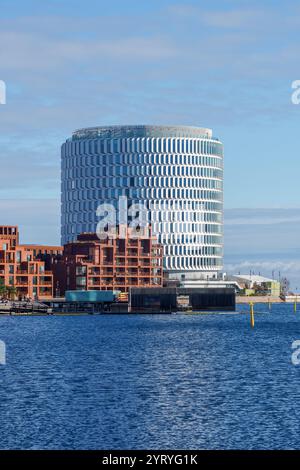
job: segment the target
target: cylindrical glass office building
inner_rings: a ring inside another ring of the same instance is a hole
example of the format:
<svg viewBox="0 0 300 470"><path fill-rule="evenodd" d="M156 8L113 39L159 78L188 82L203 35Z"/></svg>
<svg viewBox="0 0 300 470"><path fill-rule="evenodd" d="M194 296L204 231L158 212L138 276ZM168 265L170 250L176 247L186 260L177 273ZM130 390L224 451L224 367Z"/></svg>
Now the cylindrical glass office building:
<svg viewBox="0 0 300 470"><path fill-rule="evenodd" d="M204 278L213 276L222 269L223 253L223 145L219 140L213 137L210 129L186 126L115 126L88 128L75 131L72 136L62 146L62 203L61 228L62 244L74 240L80 232L95 232L99 219L96 214L97 207L103 203L110 203L117 207L119 198L125 195L130 203L142 202L147 206L154 233L158 235L158 239L164 246L164 261L166 270L174 277L191 277L196 276Z"/></svg>

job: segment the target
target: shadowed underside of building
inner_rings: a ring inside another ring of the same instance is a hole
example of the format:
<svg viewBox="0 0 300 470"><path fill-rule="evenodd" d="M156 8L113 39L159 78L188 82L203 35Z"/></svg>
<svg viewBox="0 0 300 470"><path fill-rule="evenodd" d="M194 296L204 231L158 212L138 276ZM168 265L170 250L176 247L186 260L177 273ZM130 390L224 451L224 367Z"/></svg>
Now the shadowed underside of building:
<svg viewBox="0 0 300 470"><path fill-rule="evenodd" d="M185 311L189 310L194 311L208 310L213 311L235 311L235 292L233 288L203 288L199 289L195 288L164 288L146 289L141 288L130 290L130 312L149 313Z"/></svg>

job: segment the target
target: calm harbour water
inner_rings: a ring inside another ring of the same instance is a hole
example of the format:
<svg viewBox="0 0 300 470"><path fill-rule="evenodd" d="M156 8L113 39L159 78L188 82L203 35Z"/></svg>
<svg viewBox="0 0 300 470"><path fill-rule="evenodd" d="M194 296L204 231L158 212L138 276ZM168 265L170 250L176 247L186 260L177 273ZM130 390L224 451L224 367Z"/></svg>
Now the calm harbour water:
<svg viewBox="0 0 300 470"><path fill-rule="evenodd" d="M7 343L7 366L0 366L0 449L6 449L207 449L259 449L300 448L300 368L291 364L291 343L300 337L300 309L295 315L292 305L274 305L270 314L266 305L256 305L255 330L250 330L249 315L224 314L220 315L98 316L64 317L0 317L0 339ZM237 310L248 311L249 306L238 306Z"/></svg>

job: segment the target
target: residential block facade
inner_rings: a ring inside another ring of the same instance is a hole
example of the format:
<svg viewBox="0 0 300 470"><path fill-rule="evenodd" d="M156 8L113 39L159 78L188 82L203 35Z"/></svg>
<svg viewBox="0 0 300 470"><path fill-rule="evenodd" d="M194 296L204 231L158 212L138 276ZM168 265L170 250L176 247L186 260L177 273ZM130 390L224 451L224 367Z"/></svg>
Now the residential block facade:
<svg viewBox="0 0 300 470"><path fill-rule="evenodd" d="M54 260L53 268L55 292L58 297L64 295L66 290L117 290L127 293L130 287L159 287L163 285L162 247L152 233L151 226L148 230L148 234L138 238L132 237L131 228L123 227L125 235L121 237L119 227L115 238L99 239L95 233L85 233L78 235L77 240L64 245L63 257Z"/></svg>
<svg viewBox="0 0 300 470"><path fill-rule="evenodd" d="M24 245L19 245L19 231L17 226L0 226L0 280L1 284L7 287L14 287L16 291L16 297L20 299L26 298L37 299L41 300L53 297L53 274L47 267L47 258L56 256L62 253L62 248L58 246Z"/></svg>

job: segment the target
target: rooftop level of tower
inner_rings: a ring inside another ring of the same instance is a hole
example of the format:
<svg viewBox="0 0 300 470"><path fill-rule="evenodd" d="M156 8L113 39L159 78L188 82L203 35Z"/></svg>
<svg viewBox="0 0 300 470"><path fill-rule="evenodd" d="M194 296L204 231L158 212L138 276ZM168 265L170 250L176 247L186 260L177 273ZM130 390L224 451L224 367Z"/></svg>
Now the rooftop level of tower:
<svg viewBox="0 0 300 470"><path fill-rule="evenodd" d="M194 138L201 138L212 139L212 129L189 126L177 126L137 125L116 125L114 126L105 126L85 128L74 131L70 140L104 138L102 139L119 138L153 138L161 137L163 138L170 137L181 138L179 137Z"/></svg>

